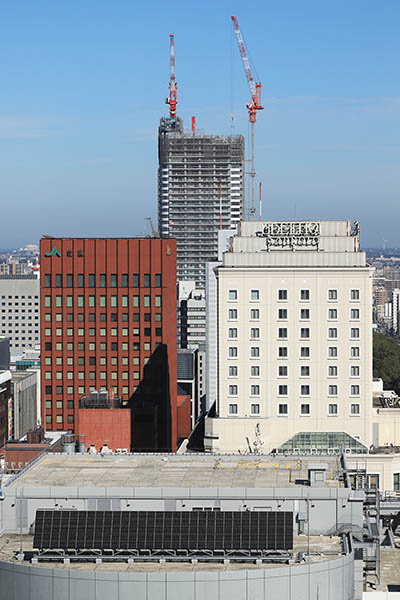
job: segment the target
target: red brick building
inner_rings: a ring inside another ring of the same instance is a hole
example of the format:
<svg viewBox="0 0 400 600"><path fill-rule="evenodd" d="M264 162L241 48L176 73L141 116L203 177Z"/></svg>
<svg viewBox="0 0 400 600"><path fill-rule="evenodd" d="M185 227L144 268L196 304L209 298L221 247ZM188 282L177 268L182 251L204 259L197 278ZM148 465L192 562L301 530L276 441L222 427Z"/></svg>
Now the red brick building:
<svg viewBox="0 0 400 600"><path fill-rule="evenodd" d="M41 269L41 365L42 411L46 429L74 430L79 398L95 390L108 390L121 397L128 407L127 418L131 415L132 449L175 450L177 438L176 364L176 241L172 239L144 238L115 239L111 238L46 238L41 239L40 249Z"/></svg>

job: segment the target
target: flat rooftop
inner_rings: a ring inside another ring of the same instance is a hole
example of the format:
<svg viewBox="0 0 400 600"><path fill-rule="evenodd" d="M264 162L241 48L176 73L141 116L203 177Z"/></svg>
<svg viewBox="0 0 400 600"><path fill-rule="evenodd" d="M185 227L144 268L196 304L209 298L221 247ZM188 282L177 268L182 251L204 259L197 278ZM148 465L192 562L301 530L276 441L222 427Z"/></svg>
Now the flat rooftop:
<svg viewBox="0 0 400 600"><path fill-rule="evenodd" d="M125 562L105 562L98 564L91 562L71 562L68 566L61 562L51 562L40 561L35 566L51 568L98 571L140 572L191 571L224 571L246 569L261 569L277 567L288 567L284 563L263 563L258 565L253 562L231 562L227 564L215 562L200 562L196 565L189 562L136 562L129 564ZM310 544L311 562L321 562L338 558L342 553L342 545L340 537L321 536L310 536ZM33 535L4 534L0 539L0 560L20 564L16 557L22 542L22 551L32 553ZM300 552L307 553L307 536L294 536L294 546L293 551L295 558ZM21 564L29 564L27 560Z"/></svg>
<svg viewBox="0 0 400 600"><path fill-rule="evenodd" d="M308 467L316 463L316 457L272 457L268 455L251 456L213 455L153 455L149 454L124 456L118 455L105 456L84 454L68 455L55 453L46 455L11 482L10 487L35 486L114 487L158 488L162 487L201 488L273 488L300 487L295 481L308 479ZM323 463L327 464L326 481L323 487L334 488L343 487L338 477L341 471L340 461L338 457L323 457Z"/></svg>

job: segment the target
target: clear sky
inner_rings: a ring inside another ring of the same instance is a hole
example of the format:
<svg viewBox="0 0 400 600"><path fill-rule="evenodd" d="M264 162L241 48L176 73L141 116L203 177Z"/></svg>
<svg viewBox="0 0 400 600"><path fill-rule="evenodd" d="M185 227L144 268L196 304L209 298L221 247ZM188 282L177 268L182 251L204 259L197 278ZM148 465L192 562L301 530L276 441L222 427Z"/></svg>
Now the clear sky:
<svg viewBox="0 0 400 600"><path fill-rule="evenodd" d="M257 181L263 181L264 218L334 218L359 219L363 246L400 246L400 38L399 34L400 8L399 0L334 0L276 0L254 3L219 0L197 2L113 0L1 0L0 68L0 248L36 242L42 234L65 235L132 235L145 233L144 218L151 215L156 223L157 129L160 116L166 115L169 74L169 33L175 33L179 112L189 129L191 115L196 115L198 127L208 133L231 133L231 112L235 118L235 133L248 134L247 104L249 93L229 16L236 15L263 85L264 111L258 113L256 136Z"/></svg>

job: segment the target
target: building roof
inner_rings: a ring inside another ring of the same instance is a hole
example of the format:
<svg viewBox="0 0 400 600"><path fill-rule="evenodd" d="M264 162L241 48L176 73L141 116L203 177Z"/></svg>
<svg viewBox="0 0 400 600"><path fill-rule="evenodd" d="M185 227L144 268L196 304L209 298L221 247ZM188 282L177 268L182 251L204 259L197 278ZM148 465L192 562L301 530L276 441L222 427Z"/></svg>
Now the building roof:
<svg viewBox="0 0 400 600"><path fill-rule="evenodd" d="M308 465L315 462L315 457L279 457L247 455L200 455L195 454L177 455L154 455L150 454L116 455L105 456L82 454L71 455L61 454L48 454L11 482L11 487L33 486L116 487L149 488L281 488L300 487L294 480L306 480L308 476ZM342 487L337 474L341 469L339 457L324 457L327 466L325 487L332 488Z"/></svg>

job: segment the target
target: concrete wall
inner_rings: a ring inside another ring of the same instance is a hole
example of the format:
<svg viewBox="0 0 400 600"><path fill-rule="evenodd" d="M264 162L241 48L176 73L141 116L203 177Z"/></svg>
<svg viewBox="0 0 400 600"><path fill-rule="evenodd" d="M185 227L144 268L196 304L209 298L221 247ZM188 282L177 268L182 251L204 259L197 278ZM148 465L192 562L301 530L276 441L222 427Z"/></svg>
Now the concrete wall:
<svg viewBox="0 0 400 600"><path fill-rule="evenodd" d="M34 370L32 371L26 371L26 376L22 378L19 377L20 373L17 373L17 378L13 380L13 391L14 403L13 407L14 413L14 439L18 440L30 430L36 427L40 413L37 412L37 395L38 371Z"/></svg>
<svg viewBox="0 0 400 600"><path fill-rule="evenodd" d="M349 523L363 527L363 493L341 488L301 488L295 489L283 488L160 488L42 487L24 487L19 488L7 487L3 488L4 499L0 504L0 532L18 533L20 529L20 513L22 517L22 531L28 533L30 525L34 522L37 508L55 509L102 510L168 510L189 511L199 507L217 508L228 511L263 510L277 510L299 512L309 516L310 524L309 531L310 535L330 534L343 524ZM298 531L298 525L295 519L294 532ZM306 524L305 533L309 532Z"/></svg>
<svg viewBox="0 0 400 600"><path fill-rule="evenodd" d="M354 596L354 555L352 553L341 558L316 564L250 570L163 572L124 572L54 569L0 561L0 590L7 590L7 599L12 600L131 600L132 598L158 600L174 600L179 597L188 600L274 600L351 600Z"/></svg>

